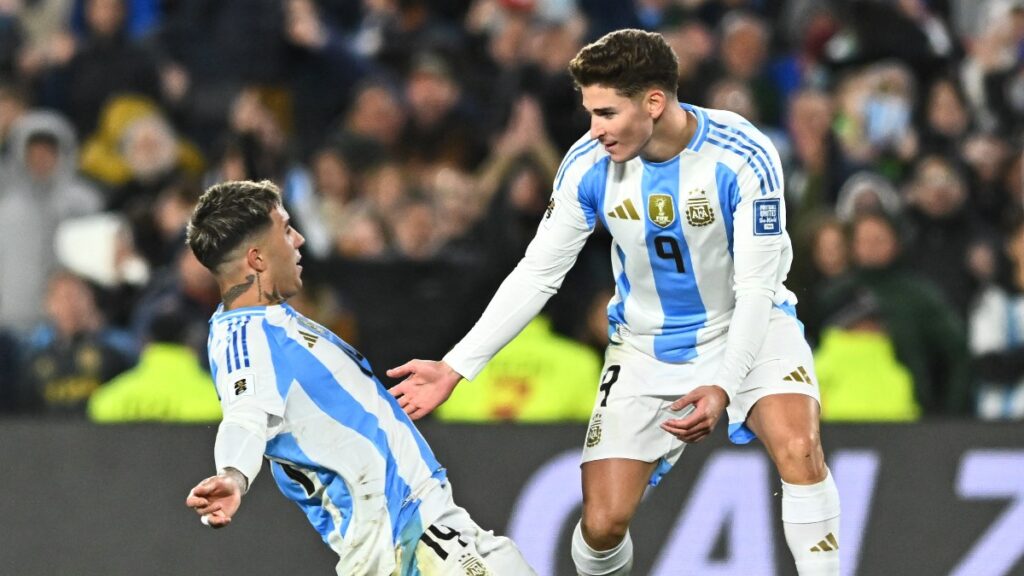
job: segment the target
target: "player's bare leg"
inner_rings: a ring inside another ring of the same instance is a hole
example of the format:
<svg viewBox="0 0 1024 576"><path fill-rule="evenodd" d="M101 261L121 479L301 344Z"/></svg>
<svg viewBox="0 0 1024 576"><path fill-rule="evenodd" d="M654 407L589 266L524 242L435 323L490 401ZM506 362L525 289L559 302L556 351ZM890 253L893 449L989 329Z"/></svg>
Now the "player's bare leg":
<svg viewBox="0 0 1024 576"><path fill-rule="evenodd" d="M748 416L746 423L762 442L776 466L783 481L782 515L787 543L794 557L800 576L839 576L839 495L825 462L819 434L819 406L814 398L800 394L779 394L764 397L757 402Z"/></svg>
<svg viewBox="0 0 1024 576"><path fill-rule="evenodd" d="M573 533L572 556L578 572L581 576L601 575L628 576L632 569L632 543L628 533L629 525L657 464L629 459L614 458L587 462L582 465L583 501L582 519Z"/></svg>

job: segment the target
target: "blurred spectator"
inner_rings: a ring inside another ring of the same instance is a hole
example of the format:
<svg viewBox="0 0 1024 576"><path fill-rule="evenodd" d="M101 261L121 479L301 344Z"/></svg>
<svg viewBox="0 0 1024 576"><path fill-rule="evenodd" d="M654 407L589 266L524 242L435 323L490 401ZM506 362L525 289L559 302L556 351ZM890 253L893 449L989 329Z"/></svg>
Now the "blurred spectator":
<svg viewBox="0 0 1024 576"><path fill-rule="evenodd" d="M568 72L568 64L583 45L585 22L573 12L558 20L536 21L527 31L524 47L525 62L516 69L520 82L515 94L534 97L538 101L546 132L559 150L568 149L589 129L589 118L579 103L579 94ZM517 96L513 96L508 103L514 106Z"/></svg>
<svg viewBox="0 0 1024 576"><path fill-rule="evenodd" d="M730 79L746 85L753 98L752 107L755 113L754 117L771 126L779 126L783 117L782 108L786 93L767 72L768 59L771 55L770 49L771 31L765 21L756 14L735 10L727 13L720 23L718 33L719 37L717 78L722 79Z"/></svg>
<svg viewBox="0 0 1024 576"><path fill-rule="evenodd" d="M970 347L975 359L975 367L979 382L977 405L977 415L985 420L1008 419L1024 419L1024 220L1009 235L1005 243L1005 251L1009 264L1005 282L989 284L979 297L970 315Z"/></svg>
<svg viewBox="0 0 1024 576"><path fill-rule="evenodd" d="M1014 157L1013 151L1006 141L991 133L975 133L966 136L960 143L963 151L958 154L968 170L968 201L969 209L976 213L986 227L997 227L1004 228L1004 224L1013 221L1020 216L1009 211L1011 194L1008 189L1009 185L1010 165Z"/></svg>
<svg viewBox="0 0 1024 576"><path fill-rule="evenodd" d="M316 199L316 209L311 211L310 216L313 221L307 221L303 227L307 230L311 227L321 228L322 234L329 238L332 244L336 243L338 235L347 225L355 204L356 188L353 172L341 148L332 144L320 148L313 155L310 165L312 184Z"/></svg>
<svg viewBox="0 0 1024 576"><path fill-rule="evenodd" d="M208 321L222 298L217 285L209 271L198 262L193 253L182 244L173 264L157 273L135 306L132 328L136 338L142 339L154 330L153 324L159 321L160 315L173 311L182 332L177 341L191 348L203 366L207 366L207 339L209 328Z"/></svg>
<svg viewBox="0 0 1024 576"><path fill-rule="evenodd" d="M819 311L814 304L816 298L836 282L843 278L850 268L848 243L844 224L834 216L818 216L800 235L796 236L794 264L790 275L787 279L787 285L797 295L799 316L805 327L805 336L812 346L817 343L824 319L819 315Z"/></svg>
<svg viewBox="0 0 1024 576"><path fill-rule="evenodd" d="M396 151L400 141L407 114L399 96L391 85L381 78L366 81L356 89L356 94L345 118L340 132L335 139L347 157L352 159L353 164L359 171L380 161L386 156Z"/></svg>
<svg viewBox="0 0 1024 576"><path fill-rule="evenodd" d="M17 54L17 68L19 75L27 81L31 81L41 72L49 68L64 66L75 53L75 39L67 28L70 22L73 0L22 1L10 2L17 10L19 29L23 34L23 40Z"/></svg>
<svg viewBox="0 0 1024 576"><path fill-rule="evenodd" d="M405 96L409 106L409 118L402 134L400 148L402 157L415 171L428 169L436 165L445 165L463 169L472 169L478 166L486 152L478 122L463 97L461 86L450 63L439 54L430 52L416 55L406 84Z"/></svg>
<svg viewBox="0 0 1024 576"><path fill-rule="evenodd" d="M403 203L407 201L412 194L412 187L410 183L410 176L406 171L404 165L397 161L389 160L377 164L364 172L361 178L362 188L360 193L363 200L375 213L383 217L395 216Z"/></svg>
<svg viewBox="0 0 1024 576"><path fill-rule="evenodd" d="M959 415L967 413L971 406L969 361L965 326L935 286L909 272L901 261L899 237L894 223L882 215L871 214L858 217L852 224L851 252L854 269L849 275L837 281L819 296L818 317L827 318L837 313L850 303L868 296L877 302L880 320L891 338L898 362L906 367L913 376L916 401L926 415Z"/></svg>
<svg viewBox="0 0 1024 576"><path fill-rule="evenodd" d="M982 22L978 36L973 38L967 56L961 67L961 76L968 99L982 129L996 130L1005 135L1018 133L1024 123L1024 99L1021 95L1024 84L1024 68L1021 64L1020 46L1024 39L1024 4L1014 1L994 1L975 8Z"/></svg>
<svg viewBox="0 0 1024 576"><path fill-rule="evenodd" d="M233 102L226 139L238 146L231 152L240 153L240 167L244 168L243 179L258 181L266 179L278 183L286 206L299 227L304 230L307 250L316 258L325 258L330 250L330 233L319 225L318 204L310 174L303 165L295 161L289 148L290 127L292 122L290 95L285 91L248 86L238 93ZM223 175L209 174L207 180L212 183L224 180Z"/></svg>
<svg viewBox="0 0 1024 576"><path fill-rule="evenodd" d="M62 94L65 100L63 105L79 134L91 134L96 127L99 114L107 100L118 94L135 93L157 100L161 97L161 88L156 56L128 36L125 24L126 0L87 0L85 4L85 17L87 31L62 73L66 84Z"/></svg>
<svg viewBox="0 0 1024 576"><path fill-rule="evenodd" d="M363 3L364 11L363 27L358 31L357 44L361 54L369 56L391 72L396 73L408 72L416 55L433 51L458 52L463 38L462 30L440 17L431 8L437 1L419 0L373 0Z"/></svg>
<svg viewBox="0 0 1024 576"><path fill-rule="evenodd" d="M443 167L425 175L424 195L432 204L436 219L435 239L440 245L440 251L455 259L468 257L479 259L482 255L480 246L471 247L459 243L468 241L473 237L472 230L480 221L489 199L480 192L477 178L469 173L448 167Z"/></svg>
<svg viewBox="0 0 1024 576"><path fill-rule="evenodd" d="M401 258L423 261L428 260L435 256L440 246L440 239L437 233L438 227L438 218L433 204L423 199L413 199L400 206L392 215L392 237L394 238L396 251Z"/></svg>
<svg viewBox="0 0 1024 576"><path fill-rule="evenodd" d="M309 0L283 0L285 22L284 31L287 42L294 49L289 52L289 83L292 95L295 126L295 144L301 157L305 158L323 141L331 121L342 112L359 80L370 71L370 64L351 49L338 20L332 16L345 16L344 3Z"/></svg>
<svg viewBox="0 0 1024 576"><path fill-rule="evenodd" d="M890 272L873 274L895 284L913 268L937 282L961 314L991 307L991 286L1003 286L1002 237L1024 217L1024 4L1018 0L872 0L755 2L750 0L279 0L0 0L0 230L0 327L21 338L41 312L45 278L54 268L56 239L60 264L87 278L110 326L148 326L160 295L180 295L180 233L200 183L247 178L272 178L285 190L287 207L306 236L306 272L324 271L326 299L361 312L352 330L370 357L425 356L462 331L484 294L514 265L545 211L560 154L587 132L589 120L565 66L591 34L629 26L661 31L678 54L680 101L743 113L775 141L785 168L787 216L796 258L787 285L798 293L808 339L818 339L824 318L815 305L820 295L855 279L867 291L863 265L849 273L841 222L859 221L878 209L891 218L906 216L907 258ZM32 178L27 161L44 168L54 148L46 136L32 136L31 155L15 149L30 141L22 125L39 105L68 108L77 123L100 124L84 144L80 167L105 196L110 215L81 221L75 217L97 211L96 194L74 176L74 150L62 153L49 188ZM603 348L607 335L587 336L583 320L607 278L609 236L599 228L547 312L553 328ZM879 302L898 359L919 380L922 364L907 360L907 329ZM442 300L456 302L457 312L422 337L422 307ZM185 315L205 332L205 317L220 295L198 287ZM927 414L942 410L943 393L921 404ZM927 378L946 376L941 365L927 367ZM200 148L216 161L205 174Z"/></svg>
<svg viewBox="0 0 1024 576"><path fill-rule="evenodd" d="M955 78L941 77L929 87L924 107L924 122L921 132L921 153L953 157L959 154L959 147L971 127L971 116L961 89Z"/></svg>
<svg viewBox="0 0 1024 576"><path fill-rule="evenodd" d="M898 218L902 209L899 193L890 180L869 171L860 171L849 177L840 189L837 199L835 209L836 216L843 222L848 223L854 220L857 216L874 212L880 212L891 218Z"/></svg>
<svg viewBox="0 0 1024 576"><path fill-rule="evenodd" d="M786 197L790 225L798 231L807 217L820 211L834 211L840 187L851 171L850 164L832 127L835 116L833 97L826 92L813 89L805 89L794 94L790 102L787 126L791 142L790 147L792 156L786 167Z"/></svg>
<svg viewBox="0 0 1024 576"><path fill-rule="evenodd" d="M154 102L143 97L131 95L118 97L109 101L103 110L98 128L84 143L81 155L81 171L108 190L108 209L145 215L162 187L180 176L199 177L203 172L203 159L197 148L186 140L180 139Z"/></svg>
<svg viewBox="0 0 1024 576"><path fill-rule="evenodd" d="M912 123L916 98L916 83L912 72L907 66L895 61L884 61L855 72L841 83L837 97L840 111L838 130L845 154L852 160L859 163L872 163L880 173L894 179L901 178L919 150L919 138L915 127Z"/></svg>
<svg viewBox="0 0 1024 576"><path fill-rule="evenodd" d="M183 245L185 229L200 195L202 191L195 180L188 178L182 178L172 182L160 191L153 204L151 227L133 229L135 246L155 270L171 264Z"/></svg>
<svg viewBox="0 0 1024 576"><path fill-rule="evenodd" d="M55 266L54 237L59 223L65 219L98 211L102 205L101 198L94 189L75 175L76 141L71 125L61 116L53 112L33 111L15 122L9 136L9 146L4 159L3 179L0 183L0 325L23 331L34 325L42 317L42 305L47 278Z"/></svg>
<svg viewBox="0 0 1024 576"><path fill-rule="evenodd" d="M437 411L437 417L442 421L479 423L509 421L522 423L559 422L587 422L593 407L593 395L600 378L601 360L597 353L580 343L555 333L547 317L537 316L526 328L498 353L470 385L459 387Z"/></svg>
<svg viewBox="0 0 1024 576"><path fill-rule="evenodd" d="M956 313L966 322L968 308L982 280L993 273L984 264L992 261L992 239L984 226L966 204L968 198L965 180L953 164L942 157L928 156L920 161L908 186L906 220L906 254L909 265L940 288Z"/></svg>
<svg viewBox="0 0 1024 576"><path fill-rule="evenodd" d="M678 57L678 80L677 97L682 102L699 104L705 102L705 93L707 86L707 78L712 77L711 61L715 50L715 38L707 26L698 20L692 19L677 18L675 22L667 22L661 32Z"/></svg>
<svg viewBox="0 0 1024 576"><path fill-rule="evenodd" d="M105 382L129 368L135 361L135 342L129 335L107 327L89 286L80 278L66 272L57 272L50 280L46 295L46 310L48 322L35 330L28 343L19 394L19 411L57 415L84 415L89 397Z"/></svg>
<svg viewBox="0 0 1024 576"><path fill-rule="evenodd" d="M945 21L931 9L932 4L926 0L904 0L886 1L859 0L848 3L850 12L848 21L852 26L855 36L852 50L846 61L871 62L886 58L897 58L917 74L917 80L927 84L933 76L941 71L957 54L957 44Z"/></svg>
<svg viewBox="0 0 1024 576"><path fill-rule="evenodd" d="M915 399L915 389L912 374L897 359L892 340L887 332L878 306L869 295L853 302L841 309L825 328L819 345L815 351L815 371L822 394L821 413L823 421L914 421L920 416L922 410Z"/></svg>
<svg viewBox="0 0 1024 576"><path fill-rule="evenodd" d="M22 89L12 84L0 84L0 155L6 156L9 148L11 131L16 122L28 112L28 97Z"/></svg>
<svg viewBox="0 0 1024 576"><path fill-rule="evenodd" d="M368 205L363 204L354 208L350 213L346 225L337 231L335 243L335 253L345 258L360 260L374 260L384 258L389 252L391 245L389 230L384 220Z"/></svg>
<svg viewBox="0 0 1024 576"><path fill-rule="evenodd" d="M149 326L149 333L137 365L107 382L89 398L87 412L89 419L99 423L154 422L173 423L217 423L222 416L219 401L214 384L208 372L200 363L195 351L184 343L188 327L178 315L178 310L171 308L156 314Z"/></svg>
<svg viewBox="0 0 1024 576"><path fill-rule="evenodd" d="M175 120L188 136L200 142L206 151L211 150L226 127L232 102L242 87L249 85L280 87L284 85L288 76L290 51L286 34L285 2L281 0L232 0L212 3L205 0L176 0L160 3L163 13L162 24L154 40L160 51L164 86L170 100L175 100Z"/></svg>
<svg viewBox="0 0 1024 576"><path fill-rule="evenodd" d="M62 221L54 238L54 246L60 266L87 281L95 288L96 299L107 322L118 327L125 327L129 325L140 289L150 280L150 267L135 249L130 229L125 219L114 213L104 213ZM88 246L90 250L82 250L82 246Z"/></svg>
<svg viewBox="0 0 1024 576"><path fill-rule="evenodd" d="M544 128L542 111L536 99L524 95L515 103L512 116L505 130L495 141L491 154L480 168L476 192L479 198L487 207L480 226L481 236L487 247L488 257L501 279L518 262L532 238L549 201L551 185L557 172L560 156Z"/></svg>

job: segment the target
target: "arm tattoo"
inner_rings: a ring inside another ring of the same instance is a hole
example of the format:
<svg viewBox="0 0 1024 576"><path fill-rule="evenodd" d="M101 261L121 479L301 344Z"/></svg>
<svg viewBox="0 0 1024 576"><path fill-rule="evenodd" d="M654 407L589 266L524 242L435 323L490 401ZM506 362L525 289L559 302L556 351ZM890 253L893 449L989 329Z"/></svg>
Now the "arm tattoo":
<svg viewBox="0 0 1024 576"><path fill-rule="evenodd" d="M244 293L249 290L253 283L258 277L250 274L246 278L246 282L231 287L227 292L222 295L223 304L226 309L230 307L233 302Z"/></svg>

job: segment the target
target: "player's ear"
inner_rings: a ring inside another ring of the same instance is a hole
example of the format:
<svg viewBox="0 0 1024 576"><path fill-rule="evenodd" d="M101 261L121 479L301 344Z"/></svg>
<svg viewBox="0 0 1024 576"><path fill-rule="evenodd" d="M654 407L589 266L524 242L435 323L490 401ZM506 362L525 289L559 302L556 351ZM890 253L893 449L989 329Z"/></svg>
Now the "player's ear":
<svg viewBox="0 0 1024 576"><path fill-rule="evenodd" d="M268 266L268 263L261 249L257 246L252 246L247 249L246 256L247 265L253 270L257 272L265 272Z"/></svg>
<svg viewBox="0 0 1024 576"><path fill-rule="evenodd" d="M664 113L668 100L664 91L658 88L649 90L646 94L644 103L650 116L656 120Z"/></svg>

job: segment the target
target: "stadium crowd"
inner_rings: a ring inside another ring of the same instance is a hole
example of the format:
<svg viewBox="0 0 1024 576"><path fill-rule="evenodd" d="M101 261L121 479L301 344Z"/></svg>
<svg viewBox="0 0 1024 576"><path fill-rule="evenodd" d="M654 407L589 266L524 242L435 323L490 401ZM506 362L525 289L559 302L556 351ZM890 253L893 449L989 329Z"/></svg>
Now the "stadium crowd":
<svg viewBox="0 0 1024 576"><path fill-rule="evenodd" d="M361 348L382 378L384 370L413 357L440 358L475 320L498 284L520 258L546 208L561 156L590 126L565 66L582 45L613 29L632 27L662 32L679 56L679 99L695 105L732 110L746 117L774 141L785 165L788 228L797 255L787 284L799 297L798 313L814 346L826 420L911 420L929 415L1022 420L1024 411L1024 3L1020 0L0 0L0 412L91 417L97 420L217 421L213 384L203 387L208 319L220 300L217 285L184 245L184 228L202 189L224 179L270 179L280 186L296 227L304 234L305 289L292 303ZM607 329L610 236L599 230L542 318L480 376L494 393L477 401L452 402L442 419L587 420L590 405L557 408L560 384L595 388Z"/></svg>

